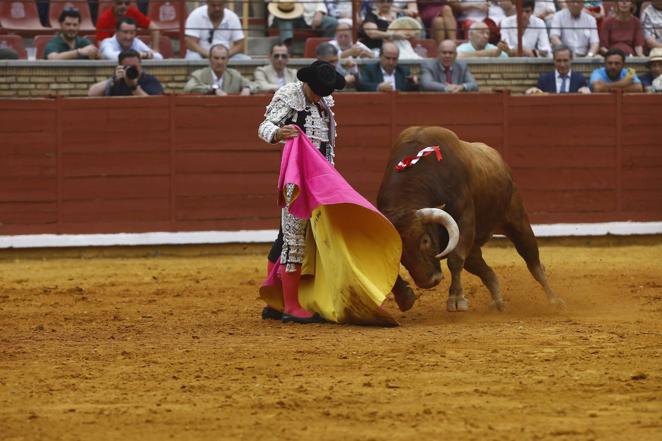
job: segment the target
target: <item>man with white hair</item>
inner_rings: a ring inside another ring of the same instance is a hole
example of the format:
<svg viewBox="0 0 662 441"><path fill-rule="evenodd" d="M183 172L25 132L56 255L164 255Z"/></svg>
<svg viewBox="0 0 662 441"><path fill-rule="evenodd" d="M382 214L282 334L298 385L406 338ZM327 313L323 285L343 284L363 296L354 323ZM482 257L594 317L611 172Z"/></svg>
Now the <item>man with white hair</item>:
<svg viewBox="0 0 662 441"><path fill-rule="evenodd" d="M464 43L457 47L458 59L486 57L508 58L508 47L505 43L501 42L496 46L488 43L490 32L488 26L483 22L473 22L469 29L469 41Z"/></svg>
<svg viewBox="0 0 662 441"><path fill-rule="evenodd" d="M456 43L452 40L444 40L439 45L437 59L426 62L422 65L421 84L422 91L433 91L455 93L470 91L478 91L478 86L465 61L456 61L457 57L457 52Z"/></svg>

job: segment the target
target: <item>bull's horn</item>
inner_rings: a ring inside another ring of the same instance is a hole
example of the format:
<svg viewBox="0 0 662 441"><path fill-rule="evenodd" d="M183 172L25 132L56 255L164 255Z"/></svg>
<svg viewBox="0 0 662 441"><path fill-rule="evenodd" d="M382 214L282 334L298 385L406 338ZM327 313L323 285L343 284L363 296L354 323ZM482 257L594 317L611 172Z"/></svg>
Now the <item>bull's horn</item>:
<svg viewBox="0 0 662 441"><path fill-rule="evenodd" d="M424 208L417 210L416 214L425 222L432 222L440 224L445 227L448 232L449 238L448 244L444 250L435 256L438 260L444 257L454 250L459 240L459 229L457 224L450 214L443 210L438 208Z"/></svg>

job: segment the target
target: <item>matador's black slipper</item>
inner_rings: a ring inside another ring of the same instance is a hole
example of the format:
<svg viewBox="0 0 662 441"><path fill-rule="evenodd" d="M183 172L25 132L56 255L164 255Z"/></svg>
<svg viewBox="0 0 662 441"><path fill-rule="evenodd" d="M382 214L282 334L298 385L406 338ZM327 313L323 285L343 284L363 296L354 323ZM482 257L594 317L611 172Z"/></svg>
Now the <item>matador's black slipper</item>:
<svg viewBox="0 0 662 441"><path fill-rule="evenodd" d="M282 322L285 323L311 324L320 323L326 323L327 321L318 314L316 312L313 316L304 318L305 317L300 317L285 313L282 313Z"/></svg>
<svg viewBox="0 0 662 441"><path fill-rule="evenodd" d="M282 319L284 314L281 312L275 309L268 306L265 306L262 311L262 319L265 320L280 320Z"/></svg>

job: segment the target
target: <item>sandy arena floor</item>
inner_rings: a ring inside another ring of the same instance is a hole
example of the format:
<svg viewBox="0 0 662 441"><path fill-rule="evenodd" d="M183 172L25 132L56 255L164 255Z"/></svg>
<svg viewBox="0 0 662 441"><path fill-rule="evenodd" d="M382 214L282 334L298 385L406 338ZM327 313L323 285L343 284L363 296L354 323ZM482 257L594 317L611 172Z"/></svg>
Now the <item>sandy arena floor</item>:
<svg viewBox="0 0 662 441"><path fill-rule="evenodd" d="M472 304L469 313L446 313L447 279L437 289L421 291L418 304L406 314L396 313L403 326L390 329L329 325L284 325L260 320L257 292L265 267L264 246L134 251L131 257L105 257L107 251L89 250L81 257L34 259L35 254L3 252L0 262L0 440L226 440L596 440L662 440L662 238L645 241L611 243L581 240L548 243L540 249L554 288L567 301L568 310L558 313L548 309L543 295L512 248L499 245L485 249L486 259L499 274L509 310L501 314L488 310L488 293L474 276L465 275L465 287ZM389 299L387 309L395 311L395 303Z"/></svg>

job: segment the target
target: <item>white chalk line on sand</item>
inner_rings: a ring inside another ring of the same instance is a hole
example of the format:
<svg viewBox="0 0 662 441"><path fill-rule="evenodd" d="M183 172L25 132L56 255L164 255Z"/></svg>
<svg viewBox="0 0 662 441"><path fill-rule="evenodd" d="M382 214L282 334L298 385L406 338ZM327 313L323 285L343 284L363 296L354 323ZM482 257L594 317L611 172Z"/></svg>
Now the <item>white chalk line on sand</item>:
<svg viewBox="0 0 662 441"><path fill-rule="evenodd" d="M96 234L54 234L10 235L0 236L0 249L13 248L74 247L103 246L179 245L249 243L270 243L276 238L277 230L242 230L236 231L163 232ZM554 224L532 225L536 237L600 236L614 235L619 236L650 235L662 234L662 222L608 222L604 223Z"/></svg>

